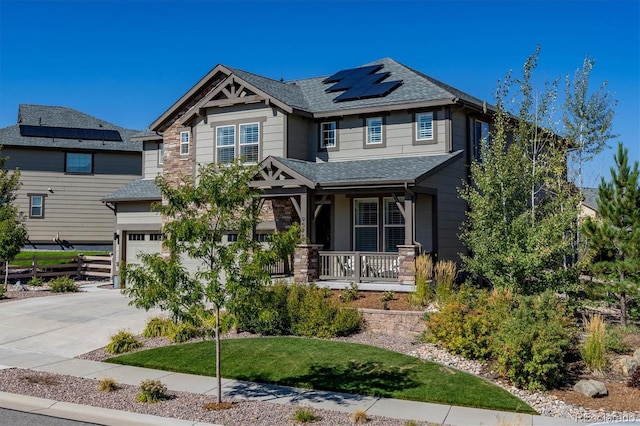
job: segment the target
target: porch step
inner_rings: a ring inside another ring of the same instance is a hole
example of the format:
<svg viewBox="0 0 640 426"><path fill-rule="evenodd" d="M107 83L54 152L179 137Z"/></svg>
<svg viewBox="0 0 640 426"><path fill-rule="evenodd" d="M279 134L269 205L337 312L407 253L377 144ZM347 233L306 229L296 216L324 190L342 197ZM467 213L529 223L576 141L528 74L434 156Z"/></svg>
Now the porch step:
<svg viewBox="0 0 640 426"><path fill-rule="evenodd" d="M362 291L392 291L401 293L412 292L416 289L414 285L407 285L399 284L396 282L362 282L358 284L358 289ZM332 289L342 289L350 287L350 282L342 281L317 281L316 284L319 287L324 287Z"/></svg>

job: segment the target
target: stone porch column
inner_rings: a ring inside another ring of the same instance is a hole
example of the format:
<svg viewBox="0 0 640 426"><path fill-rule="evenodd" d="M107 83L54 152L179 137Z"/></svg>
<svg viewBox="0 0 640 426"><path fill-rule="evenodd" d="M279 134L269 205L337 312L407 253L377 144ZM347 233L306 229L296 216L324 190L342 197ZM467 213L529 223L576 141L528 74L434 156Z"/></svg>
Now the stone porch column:
<svg viewBox="0 0 640 426"><path fill-rule="evenodd" d="M415 285L415 279L416 271L415 267L416 251L416 245L398 245L398 260L399 264L398 279L399 284L411 285Z"/></svg>
<svg viewBox="0 0 640 426"><path fill-rule="evenodd" d="M295 282L307 283L315 281L319 279L319 268L320 264L319 257L319 251L322 247L322 245L314 244L298 244L295 250L294 259L294 278Z"/></svg>

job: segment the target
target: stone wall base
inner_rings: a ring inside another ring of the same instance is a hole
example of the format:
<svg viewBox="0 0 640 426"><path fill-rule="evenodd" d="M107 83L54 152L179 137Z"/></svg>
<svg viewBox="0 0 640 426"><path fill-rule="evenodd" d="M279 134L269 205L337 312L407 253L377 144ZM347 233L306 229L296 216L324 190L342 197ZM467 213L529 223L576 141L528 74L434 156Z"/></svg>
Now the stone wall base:
<svg viewBox="0 0 640 426"><path fill-rule="evenodd" d="M376 309L360 309L363 315L365 322L365 331L375 333L394 335L400 335L400 336L413 339L427 329L423 318L424 312L408 311L378 310Z"/></svg>

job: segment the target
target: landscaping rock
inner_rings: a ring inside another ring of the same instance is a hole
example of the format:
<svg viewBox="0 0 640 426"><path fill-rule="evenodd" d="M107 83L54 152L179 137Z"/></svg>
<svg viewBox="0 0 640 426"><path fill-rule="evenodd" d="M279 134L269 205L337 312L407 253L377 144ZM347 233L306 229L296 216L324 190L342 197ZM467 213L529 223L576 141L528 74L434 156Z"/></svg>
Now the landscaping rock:
<svg viewBox="0 0 640 426"><path fill-rule="evenodd" d="M608 391L606 388L604 383L591 379L586 380L581 380L574 385L574 390L580 393L592 398L597 397L604 396L608 395Z"/></svg>
<svg viewBox="0 0 640 426"><path fill-rule="evenodd" d="M637 367L639 362L635 358L635 353L634 356L622 356L615 362L613 366L613 370L625 376L630 376Z"/></svg>
<svg viewBox="0 0 640 426"><path fill-rule="evenodd" d="M640 348L639 348L634 351L633 358L638 362L636 363L640 364Z"/></svg>

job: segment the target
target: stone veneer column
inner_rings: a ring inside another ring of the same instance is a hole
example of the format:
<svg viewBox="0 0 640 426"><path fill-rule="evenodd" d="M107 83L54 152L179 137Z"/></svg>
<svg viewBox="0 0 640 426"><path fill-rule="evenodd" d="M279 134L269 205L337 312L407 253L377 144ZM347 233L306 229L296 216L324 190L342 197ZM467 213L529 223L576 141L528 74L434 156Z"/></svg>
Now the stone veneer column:
<svg viewBox="0 0 640 426"><path fill-rule="evenodd" d="M300 244L296 246L294 258L294 278L295 282L307 283L315 281L319 279L319 251L322 247L322 245L314 244Z"/></svg>
<svg viewBox="0 0 640 426"><path fill-rule="evenodd" d="M415 285L415 279L416 271L415 267L416 251L416 245L398 245L398 255L399 269L398 278L399 284Z"/></svg>

